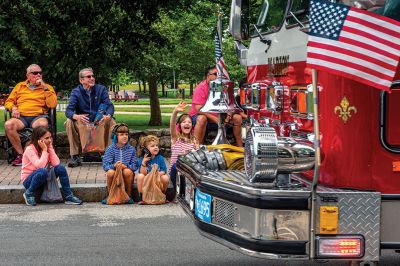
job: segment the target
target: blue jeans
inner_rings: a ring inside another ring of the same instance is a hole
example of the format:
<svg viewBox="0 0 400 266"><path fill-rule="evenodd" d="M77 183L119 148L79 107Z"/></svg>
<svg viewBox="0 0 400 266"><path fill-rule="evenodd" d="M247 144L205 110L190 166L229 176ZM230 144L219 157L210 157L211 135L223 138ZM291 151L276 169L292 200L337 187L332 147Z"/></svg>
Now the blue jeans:
<svg viewBox="0 0 400 266"><path fill-rule="evenodd" d="M207 130L206 128L207 132L209 130L218 130L218 124L211 122L207 122ZM195 127L197 120L198 114L196 114L192 116L192 123L193 127Z"/></svg>
<svg viewBox="0 0 400 266"><path fill-rule="evenodd" d="M176 189L176 178L177 174L176 163L174 163L171 167L170 174L170 178L173 184L174 190Z"/></svg>
<svg viewBox="0 0 400 266"><path fill-rule="evenodd" d="M45 184L47 183L48 171L46 168L39 168L32 173L24 180L23 185L26 189L26 193L29 194L35 193L38 189L42 189ZM60 164L54 167L56 177L58 177L59 178L63 192L65 197L71 196L72 192L70 188L69 178L65 167L61 164Z"/></svg>

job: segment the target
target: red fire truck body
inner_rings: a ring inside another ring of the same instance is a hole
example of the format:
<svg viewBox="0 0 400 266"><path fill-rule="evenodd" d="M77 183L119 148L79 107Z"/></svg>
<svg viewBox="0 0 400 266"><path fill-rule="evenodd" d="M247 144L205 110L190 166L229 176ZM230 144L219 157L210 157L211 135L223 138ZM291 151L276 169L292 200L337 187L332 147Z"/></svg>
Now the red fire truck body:
<svg viewBox="0 0 400 266"><path fill-rule="evenodd" d="M400 92L394 89L391 94L382 92L372 87L326 72L320 72L318 76L319 92L319 104L321 140L321 147L323 154L319 180L320 184L341 188L350 188L380 191L384 193L400 193L400 173L398 163L400 159L399 153L393 153L384 146L399 146L400 142L400 117L396 108L400 102ZM298 88L305 87L311 83L311 70L306 67L306 38L302 38L302 49L287 47L285 43L278 43L279 48L286 51L290 49L303 54L302 61L298 62L289 61L287 67L291 72L288 76L268 77L268 64L251 66L247 66L248 84L257 83L273 84L271 82L278 82L287 87L286 96L290 99L284 99L284 106L281 115L276 115L265 107L258 110L249 110L249 113L260 119L267 118L275 125L295 124L295 130L287 126L277 128L280 133L287 136L302 133L313 133L313 117L305 118L292 110L302 104L304 108L313 103L304 95L301 99L297 98ZM292 29L284 32L286 34L299 29ZM381 122L381 115L386 114L385 120ZM274 55L273 47L271 48L272 58ZM277 56L284 54L277 51ZM383 93L385 100L380 98ZM388 142L383 146L382 141ZM384 129L385 135L381 135ZM261 89L269 89L265 87Z"/></svg>
<svg viewBox="0 0 400 266"><path fill-rule="evenodd" d="M261 126L253 125L247 132L245 152L253 154L247 160L254 159L253 164L245 162L246 174L235 171L216 171L199 167L197 162L208 161L197 154L178 159L178 192L181 204L194 221L202 234L222 244L246 254L259 257L293 259L346 259L354 261L376 263L379 259L381 249L400 249L400 231L395 223L400 217L400 120L399 112L400 100L400 72L398 68L391 93L342 77L330 71L318 71L318 98L314 93L312 70L306 67L307 51L308 1L289 0L285 1L266 1L232 0L230 31L236 41L236 48L240 60L247 70L247 81L240 89L240 104ZM282 186L258 178L249 179L248 168L257 169L257 164L264 165L261 171L271 170L278 177L279 173L290 174L290 178L305 185L301 187ZM320 165L312 169L303 167L310 150L294 147L304 142L309 142L320 148ZM382 6L373 6L371 10L385 7L400 8L392 0L379 1ZM241 43L246 37L250 38L249 49ZM319 139L315 137L315 125L318 121ZM272 157L266 154L272 149L278 150ZM292 167L286 164L289 157L294 160ZM366 1L342 1L348 4ZM254 30L249 30L250 23L254 23ZM349 244L353 249L341 248Z"/></svg>

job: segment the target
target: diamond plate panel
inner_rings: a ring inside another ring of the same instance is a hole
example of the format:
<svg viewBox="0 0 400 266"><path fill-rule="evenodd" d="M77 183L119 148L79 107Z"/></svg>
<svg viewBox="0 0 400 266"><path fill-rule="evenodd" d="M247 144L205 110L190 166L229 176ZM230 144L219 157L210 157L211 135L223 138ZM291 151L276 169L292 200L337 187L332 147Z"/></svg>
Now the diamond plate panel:
<svg viewBox="0 0 400 266"><path fill-rule="evenodd" d="M316 226L319 233L319 208L321 205L328 206L337 206L339 209L339 229L338 234L359 234L364 236L365 240L365 254L362 260L379 261L380 245L380 217L381 197L380 193L370 192L337 192L333 193L328 192L318 193ZM329 198L330 202L322 202L323 197ZM338 202L331 202L335 197Z"/></svg>

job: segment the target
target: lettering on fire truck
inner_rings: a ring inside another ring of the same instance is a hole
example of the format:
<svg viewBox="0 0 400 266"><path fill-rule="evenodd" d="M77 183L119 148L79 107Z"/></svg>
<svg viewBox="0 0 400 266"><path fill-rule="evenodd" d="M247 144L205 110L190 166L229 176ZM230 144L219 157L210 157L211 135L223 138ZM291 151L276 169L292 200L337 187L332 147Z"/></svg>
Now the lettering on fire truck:
<svg viewBox="0 0 400 266"><path fill-rule="evenodd" d="M286 76L289 63L289 55L282 55L284 56L269 57L268 60L268 75L277 76Z"/></svg>

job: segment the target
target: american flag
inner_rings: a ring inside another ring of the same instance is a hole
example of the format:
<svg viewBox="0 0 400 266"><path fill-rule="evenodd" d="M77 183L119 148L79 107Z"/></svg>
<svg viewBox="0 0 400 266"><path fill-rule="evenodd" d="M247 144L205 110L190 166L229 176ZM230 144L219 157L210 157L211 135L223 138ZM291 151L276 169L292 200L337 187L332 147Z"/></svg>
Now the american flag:
<svg viewBox="0 0 400 266"><path fill-rule="evenodd" d="M351 7L319 0L312 0L310 4L310 27L307 52L307 66L319 70L326 70L332 73L352 79L357 81L380 89L389 91L399 62L400 50L400 23L392 19L366 11Z"/></svg>
<svg viewBox="0 0 400 266"><path fill-rule="evenodd" d="M223 79L228 79L229 81L229 75L227 71L225 63L223 58L222 51L221 43L218 32L217 30L215 37L215 49L216 65L218 73L218 77L221 77L221 75Z"/></svg>

